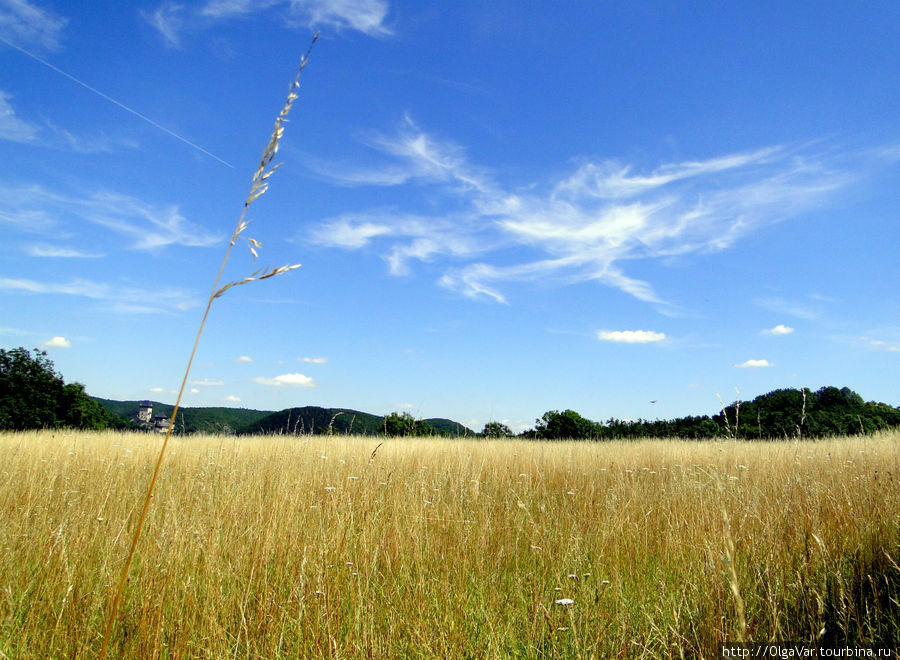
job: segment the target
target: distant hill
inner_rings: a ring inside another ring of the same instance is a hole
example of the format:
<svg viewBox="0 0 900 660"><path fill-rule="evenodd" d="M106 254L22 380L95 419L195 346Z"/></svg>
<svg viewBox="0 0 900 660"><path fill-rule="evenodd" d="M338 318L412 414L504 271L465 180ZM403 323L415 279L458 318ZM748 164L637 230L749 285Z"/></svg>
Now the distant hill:
<svg viewBox="0 0 900 660"><path fill-rule="evenodd" d="M272 433L291 434L342 434L377 435L383 432L384 417L350 409L323 408L314 406L287 409L273 413L240 429L239 433L254 434L268 434ZM472 430L452 420L440 418L422 420L439 434L453 436L476 435Z"/></svg>
<svg viewBox="0 0 900 660"><path fill-rule="evenodd" d="M324 434L328 433L373 435L377 434L382 424L383 417L348 409L323 408L314 406L293 408L271 413L240 428L238 432L246 434Z"/></svg>
<svg viewBox="0 0 900 660"><path fill-rule="evenodd" d="M344 434L377 435L383 432L384 417L355 410L308 406L282 410L277 412L225 407L181 407L174 431L181 433L222 433L231 432L241 434ZM141 400L121 401L91 397L120 420L123 426L135 416L141 404ZM440 418L422 420L441 435L456 436L477 435L474 431L452 420ZM154 415L170 416L175 406L151 400Z"/></svg>
<svg viewBox="0 0 900 660"><path fill-rule="evenodd" d="M437 430L441 435L456 436L470 436L477 435L476 432L459 423L449 419L441 418L431 418L423 420L424 422Z"/></svg>
<svg viewBox="0 0 900 660"><path fill-rule="evenodd" d="M179 411L176 427L176 432L193 433L197 432L210 433L235 432L271 414L271 411L262 411L249 409L220 407L183 407ZM132 419L139 409L142 400L122 401L91 397L114 415L124 421ZM155 401L150 401L153 408L153 415L171 416L175 406Z"/></svg>

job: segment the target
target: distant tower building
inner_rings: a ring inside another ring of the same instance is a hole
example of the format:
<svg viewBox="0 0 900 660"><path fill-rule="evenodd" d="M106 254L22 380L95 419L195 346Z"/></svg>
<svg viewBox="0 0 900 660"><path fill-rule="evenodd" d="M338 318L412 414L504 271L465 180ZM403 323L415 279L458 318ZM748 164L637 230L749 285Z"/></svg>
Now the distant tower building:
<svg viewBox="0 0 900 660"><path fill-rule="evenodd" d="M152 405L150 401L145 400L140 403L139 411L137 417L139 422L150 423L152 418Z"/></svg>

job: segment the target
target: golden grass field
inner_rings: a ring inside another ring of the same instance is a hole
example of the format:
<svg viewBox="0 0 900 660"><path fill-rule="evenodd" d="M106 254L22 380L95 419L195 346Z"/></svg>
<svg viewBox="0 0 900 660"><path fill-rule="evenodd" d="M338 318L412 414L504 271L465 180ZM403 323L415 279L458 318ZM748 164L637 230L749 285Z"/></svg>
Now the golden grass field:
<svg viewBox="0 0 900 660"><path fill-rule="evenodd" d="M382 439L358 437L189 437L171 439L110 643L111 658L295 658L718 657L717 643L742 639L896 645L900 634L900 433L824 441L763 443L658 441L600 443L400 439ZM0 658L92 658L99 652L107 613L162 437L127 433L31 432L0 436Z"/></svg>

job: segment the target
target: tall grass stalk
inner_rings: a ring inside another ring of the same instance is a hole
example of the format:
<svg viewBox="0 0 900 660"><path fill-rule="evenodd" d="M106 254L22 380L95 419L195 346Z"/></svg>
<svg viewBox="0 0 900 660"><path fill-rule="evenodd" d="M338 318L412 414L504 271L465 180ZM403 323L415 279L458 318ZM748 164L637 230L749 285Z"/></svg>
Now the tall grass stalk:
<svg viewBox="0 0 900 660"><path fill-rule="evenodd" d="M258 270L247 277L219 286L234 245L252 221L246 219L247 213L252 204L267 191L270 178L281 164L273 164L290 110L298 95L301 74L307 65L311 50L318 37L316 32L307 51L302 57L296 74L290 86L286 100L276 119L274 129L252 180L251 188L245 202L216 277L201 320L178 393L172 414L146 493L138 518L131 544L110 608L99 657L102 660L106 658L109 641L124 588L151 501L155 485L163 462L192 365L213 302L232 287L267 279L298 268L301 264L295 264ZM258 256L257 248L261 247L261 242L252 238L247 238L249 249L255 261Z"/></svg>

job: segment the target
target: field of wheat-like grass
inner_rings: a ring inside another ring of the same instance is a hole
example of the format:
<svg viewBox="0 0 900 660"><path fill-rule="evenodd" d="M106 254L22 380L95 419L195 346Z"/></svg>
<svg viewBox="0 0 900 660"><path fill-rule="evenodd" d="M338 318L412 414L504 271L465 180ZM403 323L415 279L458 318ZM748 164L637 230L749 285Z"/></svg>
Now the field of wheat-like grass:
<svg viewBox="0 0 900 660"><path fill-rule="evenodd" d="M814 442L757 443L656 441L603 443L385 439L357 437L192 437L171 439L110 642L110 655L124 658L475 657L717 657L716 643L741 639L897 645L900 628L900 433ZM101 643L107 610L162 438L153 435L70 432L0 434L0 658L94 658Z"/></svg>

